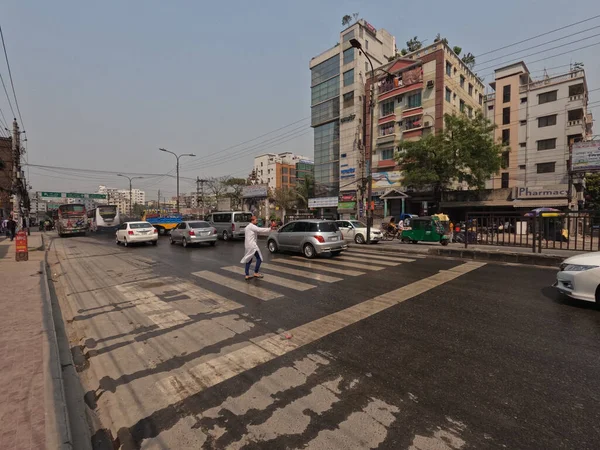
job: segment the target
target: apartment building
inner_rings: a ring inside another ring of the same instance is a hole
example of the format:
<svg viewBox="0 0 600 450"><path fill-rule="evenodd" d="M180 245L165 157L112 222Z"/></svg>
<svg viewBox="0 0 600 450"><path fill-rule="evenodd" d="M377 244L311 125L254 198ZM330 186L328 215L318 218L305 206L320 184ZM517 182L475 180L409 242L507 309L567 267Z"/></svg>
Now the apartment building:
<svg viewBox="0 0 600 450"><path fill-rule="evenodd" d="M423 202L434 202L431 193L406 193L402 181L402 173L395 160L404 141L413 141L444 127L443 114L465 114L470 117L483 108L485 86L478 78L448 45L440 41L393 60L377 70L373 79L369 78L366 85L367 95L366 103L365 132L367 145L366 156L372 151L372 185L376 211L375 215L400 215L404 204L405 211L413 213L423 212ZM369 98L371 83L374 83L373 137L370 136Z"/></svg>
<svg viewBox="0 0 600 450"><path fill-rule="evenodd" d="M496 124L495 137L506 146L504 157L505 168L488 182L488 189L506 189L508 194L506 201L516 207L531 208L545 206L574 208L577 202L575 192L582 189L580 180L575 179L575 186L569 187L570 147L573 143L592 139L592 115L587 111L588 89L584 69L575 69L553 77L545 76L538 80L533 80L525 63L519 62L495 70L495 79L489 84L495 92L486 97L485 110L487 117ZM569 205L569 192L572 200Z"/></svg>
<svg viewBox="0 0 600 450"><path fill-rule="evenodd" d="M337 198L340 191L351 192L357 190L361 171L365 94L365 83L371 69L364 52L370 57L375 67L384 64L396 51L395 38L384 29L377 29L362 18L342 31L335 46L312 58L309 65L311 72L311 125L314 130L314 159L315 193L316 197L329 197L333 201L322 213L333 216L345 213L353 214L356 210L337 211ZM350 43L351 38L361 42L362 51L353 48Z"/></svg>
<svg viewBox="0 0 600 450"><path fill-rule="evenodd" d="M306 160L301 160L296 163L296 184L303 183L308 176L314 180L314 162L311 160L304 159Z"/></svg>
<svg viewBox="0 0 600 450"><path fill-rule="evenodd" d="M131 189L131 202L130 199L130 193L129 189L121 189L109 188L103 185L100 185L97 191L98 194L103 194L107 195L107 199L100 202L105 204L109 204L118 206L119 210L122 214L127 214L132 209L133 205L145 205L146 201L145 195L145 191L138 189Z"/></svg>
<svg viewBox="0 0 600 450"><path fill-rule="evenodd" d="M13 208L11 200L11 194L13 186L13 165L14 157L12 147L12 139L10 138L0 137L0 220L4 219L10 216Z"/></svg>
<svg viewBox="0 0 600 450"><path fill-rule="evenodd" d="M269 188L273 190L284 187L291 188L296 186L296 165L301 161L309 160L309 158L289 152L279 153L269 153L261 155L254 158L254 165L253 170L256 176L257 182L261 184L268 184Z"/></svg>

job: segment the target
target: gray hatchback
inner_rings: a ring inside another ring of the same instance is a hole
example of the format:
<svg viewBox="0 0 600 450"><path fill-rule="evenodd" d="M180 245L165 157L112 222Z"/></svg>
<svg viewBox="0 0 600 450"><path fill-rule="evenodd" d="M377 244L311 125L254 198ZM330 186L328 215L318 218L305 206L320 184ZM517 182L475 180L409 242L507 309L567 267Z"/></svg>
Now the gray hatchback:
<svg viewBox="0 0 600 450"><path fill-rule="evenodd" d="M281 250L299 252L308 258L312 258L323 253L329 253L334 256L339 254L344 250L348 248L336 223L332 221L311 219L290 222L279 229L270 233L267 239L267 246L271 254Z"/></svg>
<svg viewBox="0 0 600 450"><path fill-rule="evenodd" d="M212 246L214 246L217 240L217 230L205 221L183 221L175 229L171 230L170 237L170 242L172 245L179 241L185 247L192 245L203 243L208 243Z"/></svg>

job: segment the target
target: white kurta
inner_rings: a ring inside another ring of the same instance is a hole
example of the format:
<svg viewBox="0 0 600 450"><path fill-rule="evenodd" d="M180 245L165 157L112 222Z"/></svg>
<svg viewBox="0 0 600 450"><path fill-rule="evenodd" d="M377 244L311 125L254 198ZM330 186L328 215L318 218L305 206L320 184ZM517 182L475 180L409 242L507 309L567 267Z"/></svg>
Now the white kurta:
<svg viewBox="0 0 600 450"><path fill-rule="evenodd" d="M262 254L257 243L258 233L267 233L272 230L269 228L262 228L257 226L253 224L249 224L245 229L245 254L240 262L244 264L251 260L254 256L255 252L259 254L261 259L263 259Z"/></svg>

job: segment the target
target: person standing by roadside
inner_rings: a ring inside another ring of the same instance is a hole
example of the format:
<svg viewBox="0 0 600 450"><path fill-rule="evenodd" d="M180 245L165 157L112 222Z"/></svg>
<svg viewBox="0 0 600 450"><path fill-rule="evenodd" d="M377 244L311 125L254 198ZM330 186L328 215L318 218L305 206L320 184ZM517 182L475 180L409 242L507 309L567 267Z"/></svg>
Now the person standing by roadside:
<svg viewBox="0 0 600 450"><path fill-rule="evenodd" d="M258 246L258 235L262 233L265 234L270 232L271 228L262 228L257 226L257 220L256 216L251 216L251 222L245 229L245 254L240 262L245 265L245 279L249 280L253 278L263 278L263 275L259 272L262 261L262 255ZM256 261L254 273L254 276L250 276L249 272L252 261L255 256L257 261Z"/></svg>
<svg viewBox="0 0 600 450"><path fill-rule="evenodd" d="M11 217L10 217L7 225L10 237L10 240L13 241L16 233L16 228L17 224L15 220Z"/></svg>

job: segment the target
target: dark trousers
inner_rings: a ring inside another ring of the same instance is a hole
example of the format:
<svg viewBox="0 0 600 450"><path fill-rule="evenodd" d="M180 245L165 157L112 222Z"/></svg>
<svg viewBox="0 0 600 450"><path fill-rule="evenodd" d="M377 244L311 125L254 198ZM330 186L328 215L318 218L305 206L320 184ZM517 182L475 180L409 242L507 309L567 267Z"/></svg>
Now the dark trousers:
<svg viewBox="0 0 600 450"><path fill-rule="evenodd" d="M255 267L255 273L259 273L259 271L262 261L258 252L255 252L254 257L256 257L257 261ZM252 259L251 259L246 263L245 268L245 275L249 277L249 272L252 261Z"/></svg>

